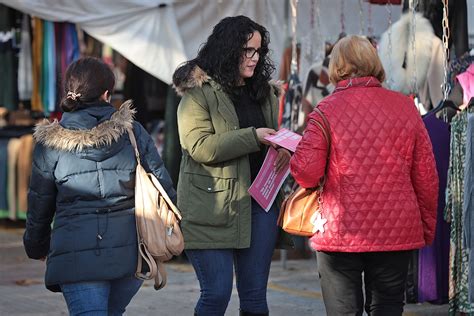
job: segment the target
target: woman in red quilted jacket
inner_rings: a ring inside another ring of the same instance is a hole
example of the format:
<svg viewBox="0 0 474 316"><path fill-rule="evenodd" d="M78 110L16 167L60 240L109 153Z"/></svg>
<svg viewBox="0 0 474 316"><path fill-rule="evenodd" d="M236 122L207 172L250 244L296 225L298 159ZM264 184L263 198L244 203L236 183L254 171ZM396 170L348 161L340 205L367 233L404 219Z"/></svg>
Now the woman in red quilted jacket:
<svg viewBox="0 0 474 316"><path fill-rule="evenodd" d="M431 243L435 233L438 185L438 179L430 141L420 116L411 99L399 93L383 88L381 84L385 78L385 73L376 51L367 39L357 36L350 36L339 41L334 48L329 67L330 81L337 86L334 92L319 103L318 107L329 122L332 143L330 148L319 126L324 120L315 112L311 112L303 138L291 160L291 174L302 187L312 188L317 186L325 170L326 158L329 153L327 180L322 196L321 217L315 224L318 229L310 241L312 246L317 252L318 267L327 315L362 315L364 306L369 315L402 315L407 268L411 250L420 248ZM363 283L366 292L365 305L363 295Z"/></svg>

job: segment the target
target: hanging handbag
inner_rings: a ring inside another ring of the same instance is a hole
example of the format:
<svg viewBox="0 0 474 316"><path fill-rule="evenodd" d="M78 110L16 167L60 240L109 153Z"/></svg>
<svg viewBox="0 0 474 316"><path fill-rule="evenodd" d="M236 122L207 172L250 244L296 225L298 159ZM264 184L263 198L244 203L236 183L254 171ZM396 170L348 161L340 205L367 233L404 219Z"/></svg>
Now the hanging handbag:
<svg viewBox="0 0 474 316"><path fill-rule="evenodd" d="M320 209L322 202L322 198L323 188L326 181L329 163L329 158L331 146L331 141L329 123L324 114L316 107L314 111L318 113L322 118L323 124L315 120L310 120L320 128L327 142L328 146L325 169L324 174L317 187L306 189L298 186L295 191L285 199L282 205L278 221L283 230L290 234L302 236L313 236L318 230L324 233L324 224L328 221L322 218Z"/></svg>
<svg viewBox="0 0 474 316"><path fill-rule="evenodd" d="M135 276L140 279L145 280L155 279L154 289L158 290L162 288L166 285L167 279L166 271L163 262L170 260L174 255L178 255L184 250L184 241L182 233L179 226L179 222L182 218L180 213L169 197L157 178L151 173L147 173L141 164L139 152L133 130L129 129L128 132L130 140L134 148L137 162L135 183L135 213L138 242L138 262Z"/></svg>

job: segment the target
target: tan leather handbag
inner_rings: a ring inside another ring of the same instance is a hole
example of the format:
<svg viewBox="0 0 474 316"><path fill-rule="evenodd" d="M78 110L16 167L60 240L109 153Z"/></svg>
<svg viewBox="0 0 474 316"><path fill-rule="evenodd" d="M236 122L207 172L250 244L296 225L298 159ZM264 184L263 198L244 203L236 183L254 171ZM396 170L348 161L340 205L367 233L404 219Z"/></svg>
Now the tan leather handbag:
<svg viewBox="0 0 474 316"><path fill-rule="evenodd" d="M326 180L329 162L329 157L331 146L331 141L329 123L324 114L316 107L314 110L322 117L323 125L315 120L311 120L321 129L328 144L328 153L326 159L326 164L324 176L320 180L319 185L315 188L311 188L307 189L299 187L285 199L282 205L278 221L283 230L290 234L302 236L313 236L319 230L324 231L324 223L327 221L321 217L320 207L322 202L322 198L323 188Z"/></svg>
<svg viewBox="0 0 474 316"><path fill-rule="evenodd" d="M138 241L138 262L135 276L140 279L145 280L155 279L154 289L158 290L166 286L167 278L166 272L163 262L170 260L174 255L178 255L184 250L184 241L182 233L179 226L179 222L182 218L180 212L173 203L156 177L152 173L147 173L141 164L139 152L133 130L129 129L128 132L131 142L134 148L137 161L135 192L135 213Z"/></svg>

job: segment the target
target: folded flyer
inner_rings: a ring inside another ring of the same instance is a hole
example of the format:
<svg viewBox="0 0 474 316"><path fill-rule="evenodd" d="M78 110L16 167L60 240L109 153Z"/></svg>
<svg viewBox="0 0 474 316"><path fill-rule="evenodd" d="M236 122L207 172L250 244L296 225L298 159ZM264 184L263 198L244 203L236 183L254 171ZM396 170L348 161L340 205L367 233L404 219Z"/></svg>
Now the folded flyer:
<svg viewBox="0 0 474 316"><path fill-rule="evenodd" d="M269 136L265 137L265 139L279 146L287 149L291 151L291 152L295 152L298 144L301 140L302 136L296 133L284 128L281 128L276 134Z"/></svg>
<svg viewBox="0 0 474 316"><path fill-rule="evenodd" d="M279 173L275 173L275 162L279 152L272 147L270 147L268 151L262 166L256 178L248 190L249 193L262 208L267 212L269 211L284 181L289 174L290 173L289 164L282 169Z"/></svg>

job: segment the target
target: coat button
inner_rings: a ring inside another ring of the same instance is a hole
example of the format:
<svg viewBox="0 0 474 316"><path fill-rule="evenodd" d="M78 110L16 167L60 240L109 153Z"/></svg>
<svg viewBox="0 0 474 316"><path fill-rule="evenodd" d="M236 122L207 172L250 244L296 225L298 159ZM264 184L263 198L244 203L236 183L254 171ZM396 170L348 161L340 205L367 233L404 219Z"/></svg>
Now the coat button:
<svg viewBox="0 0 474 316"><path fill-rule="evenodd" d="M210 191L213 189L210 187L208 187L207 190Z"/></svg>
<svg viewBox="0 0 474 316"><path fill-rule="evenodd" d="M234 126L234 130L237 130L239 128L236 126Z"/></svg>

